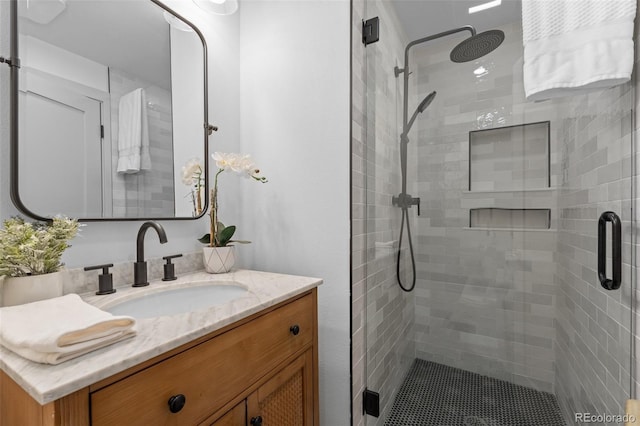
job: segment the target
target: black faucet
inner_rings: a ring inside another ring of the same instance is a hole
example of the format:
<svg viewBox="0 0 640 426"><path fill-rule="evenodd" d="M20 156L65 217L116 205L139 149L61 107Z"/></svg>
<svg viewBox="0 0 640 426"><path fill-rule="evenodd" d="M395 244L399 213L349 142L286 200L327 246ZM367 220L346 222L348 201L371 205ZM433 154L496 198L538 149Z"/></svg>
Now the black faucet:
<svg viewBox="0 0 640 426"><path fill-rule="evenodd" d="M141 287L149 285L147 278L147 264L144 258L144 239L147 229L151 228L155 229L158 234L160 242L163 244L168 242L164 228L158 223L154 221L147 221L141 225L137 235L136 247L137 259L134 265L134 282L133 287Z"/></svg>

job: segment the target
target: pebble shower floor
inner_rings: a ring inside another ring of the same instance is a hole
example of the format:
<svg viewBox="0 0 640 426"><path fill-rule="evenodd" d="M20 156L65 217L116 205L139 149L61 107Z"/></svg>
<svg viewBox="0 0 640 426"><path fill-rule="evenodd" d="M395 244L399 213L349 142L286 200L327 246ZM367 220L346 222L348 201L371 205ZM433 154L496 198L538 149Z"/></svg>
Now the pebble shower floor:
<svg viewBox="0 0 640 426"><path fill-rule="evenodd" d="M554 395L467 371L416 358L395 398L390 414L385 422L385 426L566 426Z"/></svg>

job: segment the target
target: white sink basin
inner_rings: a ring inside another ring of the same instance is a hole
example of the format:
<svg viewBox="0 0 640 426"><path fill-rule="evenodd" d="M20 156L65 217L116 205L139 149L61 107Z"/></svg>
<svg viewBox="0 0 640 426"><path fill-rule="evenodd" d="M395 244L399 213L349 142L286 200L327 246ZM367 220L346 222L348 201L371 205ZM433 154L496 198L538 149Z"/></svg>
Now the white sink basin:
<svg viewBox="0 0 640 426"><path fill-rule="evenodd" d="M124 301L102 309L115 315L126 315L138 318L148 318L175 315L220 305L235 299L246 294L248 290L244 287L230 282L218 283L160 291Z"/></svg>

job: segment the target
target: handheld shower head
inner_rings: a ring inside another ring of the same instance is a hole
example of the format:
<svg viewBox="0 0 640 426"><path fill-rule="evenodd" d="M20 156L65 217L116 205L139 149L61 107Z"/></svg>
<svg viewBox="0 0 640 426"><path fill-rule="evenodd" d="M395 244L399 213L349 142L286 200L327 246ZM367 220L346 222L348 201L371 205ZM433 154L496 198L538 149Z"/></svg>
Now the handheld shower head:
<svg viewBox="0 0 640 426"><path fill-rule="evenodd" d="M425 97L425 98L420 104L418 107L418 110L421 114L429 106L435 97L436 95L436 91L434 91Z"/></svg>
<svg viewBox="0 0 640 426"><path fill-rule="evenodd" d="M405 136L408 133L419 113L423 113L426 109L431 103L437 94L435 90L427 95L419 105L408 123L405 131L404 132Z"/></svg>

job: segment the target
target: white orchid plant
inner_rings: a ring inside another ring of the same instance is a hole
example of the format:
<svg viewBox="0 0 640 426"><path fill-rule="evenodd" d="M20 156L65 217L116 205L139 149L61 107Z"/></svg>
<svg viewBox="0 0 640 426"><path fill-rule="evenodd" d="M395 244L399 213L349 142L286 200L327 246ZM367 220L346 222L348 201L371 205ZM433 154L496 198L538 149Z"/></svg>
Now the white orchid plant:
<svg viewBox="0 0 640 426"><path fill-rule="evenodd" d="M182 182L191 188L189 195L193 205L193 216L196 217L200 215L203 209L202 204L202 191L204 187L204 175L202 166L200 161L197 157L188 161L182 168Z"/></svg>
<svg viewBox="0 0 640 426"><path fill-rule="evenodd" d="M249 243L249 241L235 240L231 240L236 230L236 225L226 226L219 221L218 212L218 179L221 174L226 171L242 175L246 178L262 183L269 182L264 176L260 176L260 171L255 164L249 155L245 155L233 153L225 153L215 152L212 156L219 170L215 173L214 184L210 192L210 197L211 209L209 214L210 218L210 232L198 240L201 242L207 244L211 247L224 247L234 243Z"/></svg>

